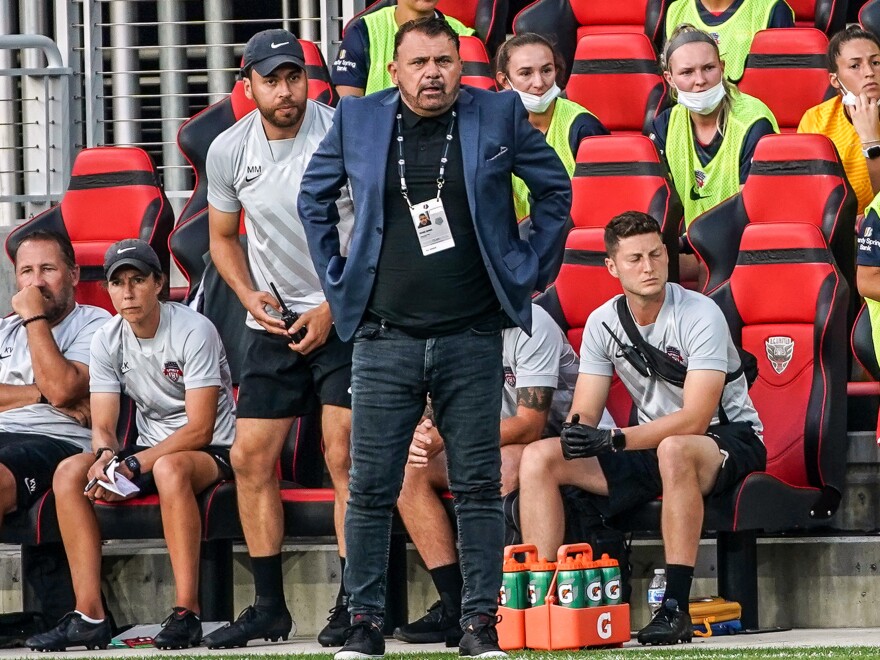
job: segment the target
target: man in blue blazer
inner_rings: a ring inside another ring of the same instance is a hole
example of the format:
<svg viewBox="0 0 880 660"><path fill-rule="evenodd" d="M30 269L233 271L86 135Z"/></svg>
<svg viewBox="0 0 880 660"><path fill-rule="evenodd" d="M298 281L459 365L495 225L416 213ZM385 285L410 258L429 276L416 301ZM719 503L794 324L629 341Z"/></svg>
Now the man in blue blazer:
<svg viewBox="0 0 880 660"><path fill-rule="evenodd" d="M503 529L500 489L501 328L517 325L531 331L530 294L547 284L553 259L560 252L571 203L570 179L560 161L539 132L532 128L518 95L460 87L461 66L457 36L442 19L430 18L401 25L389 70L398 89L341 101L328 135L316 151L303 178L298 207L316 267L342 339L355 338L352 377L353 420L350 501L344 529L349 550L344 577L353 624L337 660L383 656L384 577L392 512L400 489L413 430L424 414L431 417L445 439L450 483L458 519L463 587L460 651L464 657L502 657L494 627L501 576ZM532 225L528 241L519 239L513 206L511 175L522 178L531 192ZM354 231L345 256L337 233L339 192L348 183L355 206ZM425 212L432 221L427 226L418 219Z"/></svg>

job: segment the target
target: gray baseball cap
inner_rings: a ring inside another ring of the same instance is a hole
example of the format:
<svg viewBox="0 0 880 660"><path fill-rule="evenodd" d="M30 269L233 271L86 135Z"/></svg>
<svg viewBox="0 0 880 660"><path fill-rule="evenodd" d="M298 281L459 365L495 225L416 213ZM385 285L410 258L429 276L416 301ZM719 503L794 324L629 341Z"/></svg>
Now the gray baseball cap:
<svg viewBox="0 0 880 660"><path fill-rule="evenodd" d="M118 269L124 266L134 267L144 274L154 273L161 274L162 270L160 260L151 246L144 241L137 239L124 239L110 246L105 254L104 263L105 278L109 280Z"/></svg>
<svg viewBox="0 0 880 660"><path fill-rule="evenodd" d="M295 35L285 29L268 29L260 32L252 36L245 46L242 67L243 72L252 68L262 76L266 76L283 64L292 64L305 70L305 62L303 49Z"/></svg>

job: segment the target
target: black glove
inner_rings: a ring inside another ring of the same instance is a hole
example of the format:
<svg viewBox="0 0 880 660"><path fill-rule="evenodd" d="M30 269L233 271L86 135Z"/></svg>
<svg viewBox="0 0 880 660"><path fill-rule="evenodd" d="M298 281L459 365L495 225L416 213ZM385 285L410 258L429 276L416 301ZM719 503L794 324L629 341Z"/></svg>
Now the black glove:
<svg viewBox="0 0 880 660"><path fill-rule="evenodd" d="M563 423L560 438L563 456L565 460L593 457L597 455L614 451L611 430L603 430L587 425L579 423L579 414L574 414L570 422Z"/></svg>

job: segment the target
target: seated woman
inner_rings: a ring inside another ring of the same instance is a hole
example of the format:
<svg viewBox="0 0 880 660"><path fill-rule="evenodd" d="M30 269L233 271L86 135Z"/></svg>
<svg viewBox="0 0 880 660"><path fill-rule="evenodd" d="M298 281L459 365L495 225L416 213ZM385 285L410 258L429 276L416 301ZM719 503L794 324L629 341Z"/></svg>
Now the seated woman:
<svg viewBox="0 0 880 660"><path fill-rule="evenodd" d="M761 137L778 131L776 120L767 106L759 100L740 92L724 77L725 65L715 41L708 33L686 24L678 27L667 42L662 59L664 75L671 88L671 94L678 104L662 112L653 123L651 138L664 158L684 208L686 227L696 217L739 191L749 172L756 144Z"/></svg>
<svg viewBox="0 0 880 660"><path fill-rule="evenodd" d="M496 79L499 87L517 92L528 112L530 124L546 136L546 140L559 156L570 177L574 173L575 159L580 142L584 137L610 134L603 124L585 108L572 101L559 97L561 90L556 82L564 76L564 63L561 56L545 38L535 33L525 33L511 38L500 47L496 55ZM522 223L529 215L529 192L523 180L513 176L513 184L515 208L518 222Z"/></svg>
<svg viewBox="0 0 880 660"><path fill-rule="evenodd" d="M116 480L121 474L139 487L138 496L158 493L164 530L176 586L176 605L153 643L160 648L185 648L201 642L198 597L198 571L201 529L196 495L219 479L232 479L228 452L234 436L235 413L229 369L219 335L209 320L187 307L158 300L165 281L157 254L144 241L127 239L112 245L106 253L104 266L109 294L118 314L97 331L92 341L90 378L93 454L81 454L66 460L58 467L53 482L60 530L69 561L76 599L76 610L64 616L55 628L26 640L26 645L37 651L63 650L73 646L104 649L111 640L111 628L101 601L101 536L93 505L95 501L116 502L126 498L109 491L108 463L114 461ZM123 392L136 404L138 437L136 445L120 451L115 431Z"/></svg>
<svg viewBox="0 0 880 660"><path fill-rule="evenodd" d="M713 36L719 47L722 60L726 63L725 74L729 80L737 81L742 77L746 61L754 35L762 29L795 27L794 13L784 0L674 0L669 6L665 20L665 33L668 41L678 25L685 23L693 25Z"/></svg>
<svg viewBox="0 0 880 660"><path fill-rule="evenodd" d="M815 133L825 135L835 144L847 177L858 198L858 213L862 214L880 190L880 114L877 109L880 96L880 42L875 35L854 25L834 35L829 42L828 61L830 84L840 92L833 98L807 110L798 127L798 133Z"/></svg>

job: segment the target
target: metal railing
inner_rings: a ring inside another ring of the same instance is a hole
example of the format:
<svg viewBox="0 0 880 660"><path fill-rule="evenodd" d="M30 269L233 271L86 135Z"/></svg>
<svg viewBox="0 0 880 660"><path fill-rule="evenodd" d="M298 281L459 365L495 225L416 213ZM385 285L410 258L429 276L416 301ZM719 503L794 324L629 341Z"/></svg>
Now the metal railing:
<svg viewBox="0 0 880 660"><path fill-rule="evenodd" d="M73 71L64 65L58 46L45 35L0 35L0 225L11 225L23 218L46 209L63 195L69 176L72 145L70 130L70 81ZM38 58L40 52L48 63L43 67ZM14 52L19 52L19 66L15 65Z"/></svg>

